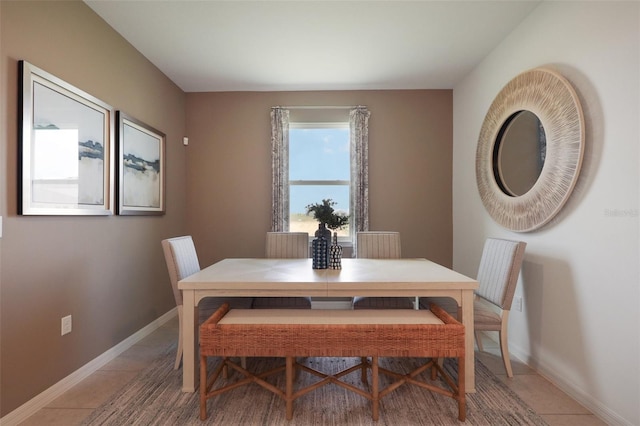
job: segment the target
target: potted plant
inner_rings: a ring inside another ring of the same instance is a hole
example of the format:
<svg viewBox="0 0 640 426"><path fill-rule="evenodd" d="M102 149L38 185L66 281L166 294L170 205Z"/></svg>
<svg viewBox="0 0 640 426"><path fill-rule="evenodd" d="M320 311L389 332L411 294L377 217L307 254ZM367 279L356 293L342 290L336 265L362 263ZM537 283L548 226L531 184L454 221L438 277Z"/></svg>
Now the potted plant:
<svg viewBox="0 0 640 426"><path fill-rule="evenodd" d="M349 216L343 213L337 212L332 207L338 203L330 199L323 199L321 203L310 204L306 206L306 215L313 214L314 219L318 220L319 224L319 231L327 228L331 230L338 230L348 224ZM331 231L327 230L330 240Z"/></svg>

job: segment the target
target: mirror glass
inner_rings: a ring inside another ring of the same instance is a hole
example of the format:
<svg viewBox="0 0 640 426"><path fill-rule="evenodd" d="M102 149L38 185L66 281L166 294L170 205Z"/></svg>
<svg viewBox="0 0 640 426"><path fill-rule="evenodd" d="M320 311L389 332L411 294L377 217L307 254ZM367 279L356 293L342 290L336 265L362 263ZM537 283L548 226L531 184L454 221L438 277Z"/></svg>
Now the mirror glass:
<svg viewBox="0 0 640 426"><path fill-rule="evenodd" d="M525 194L535 185L542 171L546 155L546 136L542 123L536 114L527 110L520 110L509 116L502 125L496 139L493 155L493 169L495 180L502 191L507 195L516 197Z"/></svg>

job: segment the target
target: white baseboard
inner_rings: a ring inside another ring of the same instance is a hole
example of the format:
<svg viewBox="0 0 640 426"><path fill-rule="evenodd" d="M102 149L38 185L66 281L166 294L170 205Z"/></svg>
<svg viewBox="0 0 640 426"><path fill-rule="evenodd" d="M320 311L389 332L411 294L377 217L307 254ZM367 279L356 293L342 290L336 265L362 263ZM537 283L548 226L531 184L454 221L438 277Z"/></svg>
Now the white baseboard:
<svg viewBox="0 0 640 426"><path fill-rule="evenodd" d="M177 308L174 308L135 333L126 339L83 366L74 372L0 419L0 426L15 426L34 414L39 410L45 407L51 402L114 359L135 344L152 333L165 323L174 318L177 314Z"/></svg>

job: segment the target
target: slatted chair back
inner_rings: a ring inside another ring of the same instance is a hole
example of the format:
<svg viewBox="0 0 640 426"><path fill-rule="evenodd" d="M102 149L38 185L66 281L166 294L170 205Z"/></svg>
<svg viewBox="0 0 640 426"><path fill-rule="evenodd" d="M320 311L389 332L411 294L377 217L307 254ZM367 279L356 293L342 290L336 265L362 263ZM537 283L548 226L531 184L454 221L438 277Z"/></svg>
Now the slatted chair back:
<svg viewBox="0 0 640 426"><path fill-rule="evenodd" d="M356 237L356 257L361 258L390 259L401 258L401 245L399 232L381 231L368 231L364 232L357 232Z"/></svg>
<svg viewBox="0 0 640 426"><path fill-rule="evenodd" d="M494 304L505 310L510 311L523 259L526 246L526 242L492 238L488 238L485 243L481 259L477 276L479 287L476 294Z"/></svg>
<svg viewBox="0 0 640 426"><path fill-rule="evenodd" d="M391 231L367 231L356 233L356 258L383 259L396 259L401 258L401 250L400 233ZM359 296L353 298L352 303L353 309L412 309L415 303L418 303L418 299L414 302L411 298L405 297L363 297Z"/></svg>
<svg viewBox="0 0 640 426"><path fill-rule="evenodd" d="M266 258L309 258L309 234L304 232L267 232L266 241Z"/></svg>
<svg viewBox="0 0 640 426"><path fill-rule="evenodd" d="M292 259L309 258L309 234L304 232L267 232L266 239L266 258ZM293 296L291 297L259 297L254 299L253 306L254 309L269 309L278 308L289 309L293 308L298 309L306 309L311 308L312 301L310 297L301 297Z"/></svg>
<svg viewBox="0 0 640 426"><path fill-rule="evenodd" d="M191 236L181 236L163 240L161 242L170 279L177 306L183 305L182 298L182 293L178 288L178 281L195 273L201 270L196 250Z"/></svg>

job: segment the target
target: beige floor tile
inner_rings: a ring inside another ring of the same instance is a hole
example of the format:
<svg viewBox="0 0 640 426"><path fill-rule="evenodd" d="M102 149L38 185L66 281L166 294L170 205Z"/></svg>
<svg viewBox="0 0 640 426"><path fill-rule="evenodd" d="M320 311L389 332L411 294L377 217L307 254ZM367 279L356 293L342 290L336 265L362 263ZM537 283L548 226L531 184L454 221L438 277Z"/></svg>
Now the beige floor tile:
<svg viewBox="0 0 640 426"><path fill-rule="evenodd" d="M43 408L23 422L18 425L21 426L40 426L44 425L51 426L74 426L78 425L87 417L92 413L93 409L70 409L48 408Z"/></svg>
<svg viewBox="0 0 640 426"><path fill-rule="evenodd" d="M142 370L148 366L150 362L154 360L155 358L147 356L131 356L121 355L116 358L103 366L99 371L121 371L138 372Z"/></svg>
<svg viewBox="0 0 640 426"><path fill-rule="evenodd" d="M492 333L482 332L481 335L482 336L483 352L476 351L476 357L493 373L500 376L506 376L506 372L502 358L499 343L493 338L498 339L497 333ZM536 374L536 372L524 363L510 353L510 357L513 375L532 374Z"/></svg>
<svg viewBox="0 0 640 426"><path fill-rule="evenodd" d="M607 424L595 416L593 415L564 415L542 415L543 419L551 426L607 426Z"/></svg>
<svg viewBox="0 0 640 426"><path fill-rule="evenodd" d="M496 332L481 331L479 334L480 335L482 339L483 349L486 350L490 348L499 348L498 337L498 333Z"/></svg>
<svg viewBox="0 0 640 426"><path fill-rule="evenodd" d="M146 337L137 343L137 345L165 348L166 347L177 342L178 328L172 328L163 326L156 331L150 335Z"/></svg>
<svg viewBox="0 0 640 426"><path fill-rule="evenodd" d="M563 414L591 414L588 410L578 403L547 380L541 376L537 375L518 375L508 379L506 376L499 376L507 385L511 389L515 392L533 409L540 415Z"/></svg>
<svg viewBox="0 0 640 426"><path fill-rule="evenodd" d="M136 371L109 371L99 370L50 403L46 408L96 408L104 402L115 392L120 389L133 379L139 373Z"/></svg>
<svg viewBox="0 0 640 426"><path fill-rule="evenodd" d="M176 316L164 323L159 329L165 329L170 330L175 332L177 338L177 334L179 327L179 320L177 314Z"/></svg>
<svg viewBox="0 0 640 426"><path fill-rule="evenodd" d="M475 352L477 358L494 374L500 376L506 376L506 372L499 348L487 348L485 345L484 352ZM511 361L512 371L514 375L536 374L536 372L528 366L512 355L510 357Z"/></svg>
<svg viewBox="0 0 640 426"><path fill-rule="evenodd" d="M145 367L151 362L158 358L158 356L168 350L171 345L176 345L178 332L177 323L177 318L163 325L151 334L140 341L101 368L101 370L112 371L138 371Z"/></svg>
<svg viewBox="0 0 640 426"><path fill-rule="evenodd" d="M157 345L151 346L139 344L136 344L108 363L103 366L100 370L109 371L139 371L145 368L163 353L168 350L169 345Z"/></svg>

